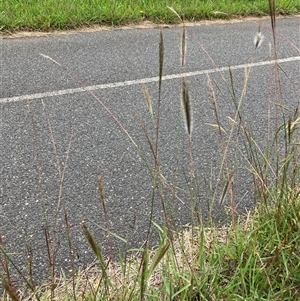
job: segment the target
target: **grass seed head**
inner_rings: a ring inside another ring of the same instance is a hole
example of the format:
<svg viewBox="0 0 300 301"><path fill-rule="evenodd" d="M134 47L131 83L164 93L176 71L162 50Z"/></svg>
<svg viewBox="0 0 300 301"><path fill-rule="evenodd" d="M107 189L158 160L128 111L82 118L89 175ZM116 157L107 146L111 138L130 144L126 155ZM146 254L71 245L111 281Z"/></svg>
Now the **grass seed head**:
<svg viewBox="0 0 300 301"><path fill-rule="evenodd" d="M189 136L191 136L192 132L193 123L192 108L190 100L189 91L187 83L186 78L183 77L182 80L182 105L184 121L185 127Z"/></svg>
<svg viewBox="0 0 300 301"><path fill-rule="evenodd" d="M261 46L262 43L264 39L264 37L261 32L260 30L260 26L258 30L258 31L255 36L254 38L254 42L255 48L256 49Z"/></svg>
<svg viewBox="0 0 300 301"><path fill-rule="evenodd" d="M153 114L152 104L148 90L145 84L143 84L143 89L144 95L147 105L149 111L152 116Z"/></svg>

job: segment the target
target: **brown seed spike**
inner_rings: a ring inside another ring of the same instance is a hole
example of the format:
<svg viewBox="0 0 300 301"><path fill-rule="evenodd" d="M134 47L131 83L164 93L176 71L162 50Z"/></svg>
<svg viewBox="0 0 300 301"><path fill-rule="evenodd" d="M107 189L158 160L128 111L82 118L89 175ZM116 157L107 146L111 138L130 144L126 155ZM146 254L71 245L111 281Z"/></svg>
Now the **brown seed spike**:
<svg viewBox="0 0 300 301"><path fill-rule="evenodd" d="M186 50L186 31L184 23L183 26L182 37L181 58L181 65L183 68L185 64Z"/></svg>
<svg viewBox="0 0 300 301"><path fill-rule="evenodd" d="M190 137L192 133L192 111L190 99L189 95L189 91L187 83L186 78L183 77L182 80L182 105L184 116L184 121L186 129L189 135Z"/></svg>
<svg viewBox="0 0 300 301"><path fill-rule="evenodd" d="M153 115L152 104L148 90L145 84L143 84L143 89L144 95L147 105L149 111L151 115Z"/></svg>
<svg viewBox="0 0 300 301"><path fill-rule="evenodd" d="M163 70L164 51L163 35L161 30L160 32L160 36L159 51L159 91L161 91L162 78Z"/></svg>

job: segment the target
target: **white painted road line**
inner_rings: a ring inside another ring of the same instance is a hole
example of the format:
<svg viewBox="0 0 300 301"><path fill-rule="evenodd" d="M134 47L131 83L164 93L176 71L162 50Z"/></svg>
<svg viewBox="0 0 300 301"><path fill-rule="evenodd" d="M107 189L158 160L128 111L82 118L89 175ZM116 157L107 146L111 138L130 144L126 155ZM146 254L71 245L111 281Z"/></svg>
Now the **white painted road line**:
<svg viewBox="0 0 300 301"><path fill-rule="evenodd" d="M139 79L135 80L120 82L88 86L84 88L79 88L60 90L56 91L39 93L12 97L0 98L0 104L4 103L15 102L26 100L32 100L57 96L79 93L84 92L88 90L92 91L106 89L128 86L146 83L158 82L159 77L151 77L149 78ZM169 75L163 76L163 80L169 80L181 78L182 76L189 77L220 72L228 71L230 67L219 67L221 68L210 69L198 71L176 74ZM269 65L273 64L277 61L273 60L258 62L257 63L245 64L230 66L231 71L232 70ZM285 63L295 61L300 61L300 56L296 56L277 60L278 63Z"/></svg>

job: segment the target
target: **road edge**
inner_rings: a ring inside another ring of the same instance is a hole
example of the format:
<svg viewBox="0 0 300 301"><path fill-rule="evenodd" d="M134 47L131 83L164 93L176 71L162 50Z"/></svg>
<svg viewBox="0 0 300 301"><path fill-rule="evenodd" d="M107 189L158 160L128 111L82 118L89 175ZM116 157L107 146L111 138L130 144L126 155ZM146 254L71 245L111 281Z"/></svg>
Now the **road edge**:
<svg viewBox="0 0 300 301"><path fill-rule="evenodd" d="M110 26L95 25L82 27L76 29L64 30L55 30L47 32L35 31L21 31L14 33L0 33L0 39L18 39L22 38L43 37L57 35L69 35L81 33L85 33L107 31L125 30L140 29L147 29L168 28L172 28L177 27L182 25L180 24L157 24L150 21L142 21L142 22L119 26L114 27ZM265 20L270 18L268 16L261 17L241 17L227 20L223 19L205 20L194 22L185 22L185 25L189 27L192 26L209 26L219 24L228 24L246 22L256 22ZM300 13L295 15L278 16L277 19L287 19L300 18Z"/></svg>

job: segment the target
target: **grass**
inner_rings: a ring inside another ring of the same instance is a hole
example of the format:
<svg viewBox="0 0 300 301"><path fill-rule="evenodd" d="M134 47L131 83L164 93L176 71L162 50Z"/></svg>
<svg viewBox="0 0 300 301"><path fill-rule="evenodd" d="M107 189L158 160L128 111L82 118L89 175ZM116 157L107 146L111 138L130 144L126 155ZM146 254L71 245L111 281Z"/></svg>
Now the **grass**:
<svg viewBox="0 0 300 301"><path fill-rule="evenodd" d="M300 293L300 114L299 108L291 110L285 104L285 96L283 95L282 78L287 76L276 63L270 76L275 82L271 98L277 101L269 101L270 111L276 115L275 122L268 116L270 132L268 141L263 145L259 144L249 122L242 110L251 69L246 69L241 96L237 97L233 74L229 71L229 79L222 77L223 82L231 97L231 125L227 130L222 123L216 93L220 87L213 77L207 76L207 85L215 115L215 126L219 138L222 157L217 176L225 180L215 185L211 192L211 206L215 205L222 206L226 197L231 205L228 209L231 222L224 227L217 227L212 224L208 227L201 218L201 213L194 208L193 204L198 201L200 178L194 163L193 133L198 130L193 124L193 109L188 80L183 76L181 90L181 122L186 131L182 138L189 157L189 173L185 177L189 187L184 196L190 199L191 209L195 217L195 222L190 226L178 231L173 230L172 221L165 206L180 190L174 181L168 182L162 173L160 166L158 142L160 138L162 95L161 95L164 58L164 39L161 31L159 47L159 81L157 102L153 103L146 86L144 90L146 102L153 128L149 130L143 120L139 120L153 160L147 160L130 134L118 119L92 91L86 91L96 99L107 113L117 124L127 139L132 143L143 159L146 166L151 174L153 193L162 203L165 225L153 225L151 213L149 219L149 235L145 244L126 258L105 257L90 229L84 224L82 230L95 255L97 265L83 271L73 271L72 278L67 278L62 271L60 275L56 275L53 267L55 263L55 252L51 246L50 229L45 228L46 247L49 255L49 269L50 281L41 286L35 284L35 280L31 278L32 258L28 260L28 272L25 276L14 263L13 252L6 250L5 243L0 240L0 277L4 292L1 300L173 300L250 300L298 300ZM245 215L237 215L235 211L234 182L234 166L230 165L229 151L233 151L251 173L253 192L257 200L257 206ZM109 241L111 235L107 216L105 190L100 176L98 182L99 194L106 221L106 230ZM271 18L271 26L274 36L273 55L276 60L276 37L275 30L276 16L275 1L268 2ZM149 249L150 233L154 228L160 233L160 243L157 249ZM182 48L181 68L184 73L187 30L183 22L182 31ZM17 271L26 286L18 289L11 278L12 271ZM67 213L67 208L63 208L69 249L72 250ZM51 119L47 119L55 158L59 161L55 148L55 138L51 131ZM75 76L61 64L45 56L74 79L80 85ZM254 44L254 57L262 38L259 31ZM65 166L62 170L58 168L58 174L63 189ZM64 206L59 195L58 206ZM72 136L71 132L68 150L71 148ZM36 122L32 111L33 128ZM169 10L176 16L176 9Z"/></svg>
<svg viewBox="0 0 300 301"><path fill-rule="evenodd" d="M145 20L149 20L155 23L171 23L178 22L177 18L173 13L166 9L166 6L172 6L185 20L194 21L206 19L212 19L223 18L227 19L239 16L264 16L268 15L268 3L264 0L191 0L184 1L178 0L163 1L159 0L87 0L83 1L79 0L56 0L55 2L51 0L4 0L0 2L0 31L7 33L23 30L36 31L43 31L73 29L84 26L90 26L96 24L114 26L124 25L130 23L137 23ZM298 0L276 0L276 13L286 15L299 13L300 9L300 5Z"/></svg>

